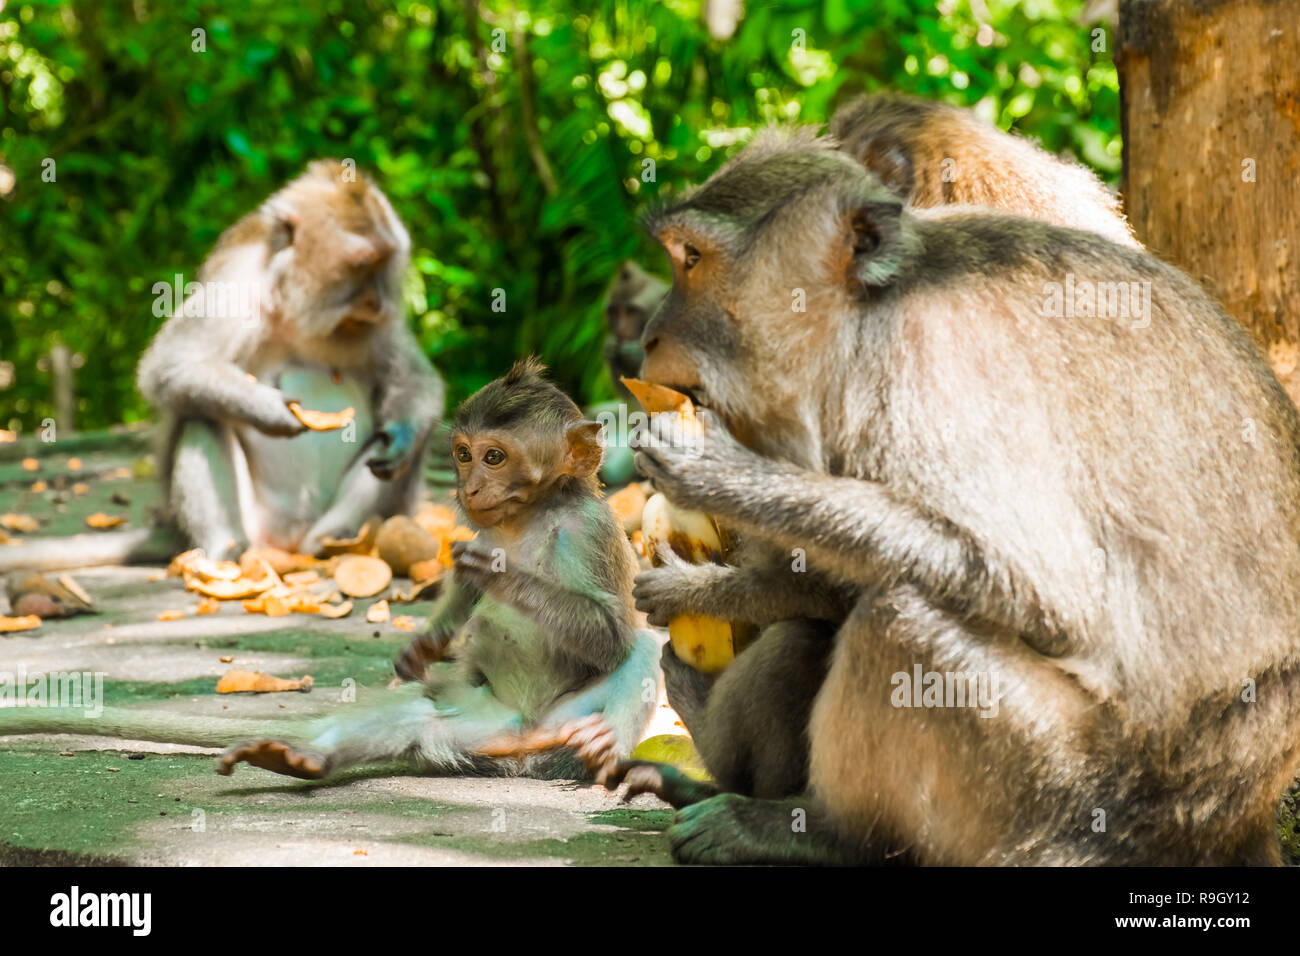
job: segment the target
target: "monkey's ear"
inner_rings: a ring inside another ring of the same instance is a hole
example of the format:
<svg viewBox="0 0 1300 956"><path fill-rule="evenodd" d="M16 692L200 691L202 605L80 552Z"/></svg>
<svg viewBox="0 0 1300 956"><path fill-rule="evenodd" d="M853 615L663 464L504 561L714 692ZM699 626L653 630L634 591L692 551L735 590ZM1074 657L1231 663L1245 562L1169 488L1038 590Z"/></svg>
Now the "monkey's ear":
<svg viewBox="0 0 1300 956"><path fill-rule="evenodd" d="M874 137L867 144L858 157L861 162L880 179L882 183L900 198L905 200L911 197L915 182L913 167L910 152L899 142L883 137Z"/></svg>
<svg viewBox="0 0 1300 956"><path fill-rule="evenodd" d="M296 211L280 206L275 206L270 211L270 223L268 235L268 244L273 254L293 244L299 222L299 217Z"/></svg>
<svg viewBox="0 0 1300 956"><path fill-rule="evenodd" d="M600 466L603 455L603 427L600 423L592 421L580 421L569 424L566 429L566 440L565 459L562 470L567 474L575 477L586 478L596 473Z"/></svg>
<svg viewBox="0 0 1300 956"><path fill-rule="evenodd" d="M888 285L897 273L902 262L902 204L896 200L862 202L852 206L847 212L850 253L852 258L851 273L862 283L873 286Z"/></svg>

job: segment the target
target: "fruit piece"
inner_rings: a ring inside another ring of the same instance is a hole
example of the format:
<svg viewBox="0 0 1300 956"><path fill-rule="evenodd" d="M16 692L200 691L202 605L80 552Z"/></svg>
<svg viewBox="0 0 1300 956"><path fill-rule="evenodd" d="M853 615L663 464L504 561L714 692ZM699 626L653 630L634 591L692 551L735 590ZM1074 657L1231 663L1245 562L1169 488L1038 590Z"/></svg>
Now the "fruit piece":
<svg viewBox="0 0 1300 956"><path fill-rule="evenodd" d="M44 620L69 617L81 614L94 614L95 610L85 592L70 578L66 576L55 582L36 572L14 572L6 581L11 615L18 616L36 615Z"/></svg>
<svg viewBox="0 0 1300 956"><path fill-rule="evenodd" d="M37 459L31 458L24 458L21 463L22 470L31 471L36 471L39 467L39 463Z"/></svg>
<svg viewBox="0 0 1300 956"><path fill-rule="evenodd" d="M234 581L239 579L243 573L240 565L233 562L225 561L218 562L201 557L192 563L190 571L205 581Z"/></svg>
<svg viewBox="0 0 1300 956"><path fill-rule="evenodd" d="M170 621L183 619L186 615L183 610L179 610L171 609L160 612L157 616L157 620L162 621Z"/></svg>
<svg viewBox="0 0 1300 956"><path fill-rule="evenodd" d="M41 494L48 490L48 483L42 480L34 482L31 486L30 490L32 493Z"/></svg>
<svg viewBox="0 0 1300 956"><path fill-rule="evenodd" d="M0 616L0 633L27 630L40 627L42 619L34 614L15 617Z"/></svg>
<svg viewBox="0 0 1300 956"><path fill-rule="evenodd" d="M335 413L306 409L297 402L289 402L288 407L292 414L311 431L329 431L344 427L355 418L355 409L350 407Z"/></svg>
<svg viewBox="0 0 1300 956"><path fill-rule="evenodd" d="M648 498L642 485L635 482L609 496L606 500L625 533L629 534L640 529L643 511Z"/></svg>
<svg viewBox="0 0 1300 956"><path fill-rule="evenodd" d="M21 532L34 532L39 530L40 525L38 520L30 515L11 513L0 514L0 526L10 531Z"/></svg>
<svg viewBox="0 0 1300 956"><path fill-rule="evenodd" d="M93 605L93 601L89 595L71 575L62 575L57 578L57 583L66 589L74 595L89 608Z"/></svg>
<svg viewBox="0 0 1300 956"><path fill-rule="evenodd" d="M219 679L216 689L216 693L255 692L259 693L296 691L309 692L314 682L309 674L298 680L287 680L256 672L237 670L230 670Z"/></svg>
<svg viewBox="0 0 1300 956"><path fill-rule="evenodd" d="M417 624L416 619L410 616L403 615L393 618L392 623L393 627L399 630L409 632L413 631Z"/></svg>
<svg viewBox="0 0 1300 956"><path fill-rule="evenodd" d="M387 519L379 529L374 542L379 558L387 563L395 575L406 576L412 564L437 558L440 546L439 540L433 537L410 517L399 515Z"/></svg>
<svg viewBox="0 0 1300 956"><path fill-rule="evenodd" d="M333 604L329 603L321 605L319 612L320 616L331 619L337 619L348 616L353 608L353 601L346 601L339 604Z"/></svg>
<svg viewBox="0 0 1300 956"><path fill-rule="evenodd" d="M282 574L282 579L284 583L292 588L305 588L320 583L321 579L319 573L313 570L304 570Z"/></svg>
<svg viewBox="0 0 1300 956"><path fill-rule="evenodd" d="M352 538L335 538L329 537L322 539L322 547L327 555L358 554L370 554L374 547L378 532L383 522L377 515L366 521L357 535Z"/></svg>
<svg viewBox="0 0 1300 956"><path fill-rule="evenodd" d="M16 442L18 438L17 432L10 430L0 429L0 444Z"/></svg>
<svg viewBox="0 0 1300 956"><path fill-rule="evenodd" d="M260 579L252 579L244 576L233 581L211 580L206 581L191 573L186 573L184 577L187 588L202 595L220 600L234 600L254 597L268 591L278 583L278 578L273 575L269 575Z"/></svg>
<svg viewBox="0 0 1300 956"><path fill-rule="evenodd" d="M647 413L677 412L694 419L694 408L690 398L685 394L668 387L622 376L620 380Z"/></svg>
<svg viewBox="0 0 1300 956"><path fill-rule="evenodd" d="M630 760L640 760L671 765L689 777L698 781L711 782L712 778L705 767L703 760L689 735L661 734L646 739L637 744L630 754Z"/></svg>
<svg viewBox="0 0 1300 956"><path fill-rule="evenodd" d="M119 515L108 515L102 512L98 512L87 517L85 520L86 526L96 529L110 529L118 527L122 525L126 522L126 517Z"/></svg>
<svg viewBox="0 0 1300 956"><path fill-rule="evenodd" d="M438 580L445 572L444 566L436 557L430 560L423 561L412 564L408 570L408 575L412 581L418 585L426 585Z"/></svg>
<svg viewBox="0 0 1300 956"><path fill-rule="evenodd" d="M665 544L686 561L697 564L711 561L720 563L723 555L723 542L715 524L704 514L675 508L661 493L649 498L643 513L642 526L646 552L653 564L659 563L658 547ZM681 615L669 621L668 631L674 651L680 659L704 673L716 673L724 669L735 655L735 632L731 623L703 615Z"/></svg>
<svg viewBox="0 0 1300 956"><path fill-rule="evenodd" d="M440 504L425 504L418 510L413 520L431 536L438 540L455 526L457 522L455 511L450 507Z"/></svg>
<svg viewBox="0 0 1300 956"><path fill-rule="evenodd" d="M207 615L220 612L221 602L214 598L210 597L202 597L195 611L196 615Z"/></svg>
<svg viewBox="0 0 1300 956"><path fill-rule="evenodd" d="M80 458L76 457L72 457L68 459L67 464L68 469L72 471L79 471L82 466L82 462Z"/></svg>
<svg viewBox="0 0 1300 956"><path fill-rule="evenodd" d="M473 540L476 536L476 532L466 526L456 526L443 535L438 554L438 560L445 568L449 569L453 567L454 561L452 554L452 547L455 542Z"/></svg>
<svg viewBox="0 0 1300 956"><path fill-rule="evenodd" d="M347 555L341 559L334 573L334 579L340 591L347 596L355 598L372 597L388 586L392 580L392 571L388 565L380 559L363 555Z"/></svg>
<svg viewBox="0 0 1300 956"><path fill-rule="evenodd" d="M256 571L261 567L263 562L278 574L285 575L317 568L323 563L318 559L272 547L263 547L246 549L238 562L245 575Z"/></svg>
<svg viewBox="0 0 1300 956"><path fill-rule="evenodd" d="M183 552L172 559L166 571L166 577L179 577L184 575L187 571L191 572L199 560L202 560L204 556L202 550L197 548Z"/></svg>
<svg viewBox="0 0 1300 956"><path fill-rule="evenodd" d="M370 606L366 611L365 618L368 623L374 624L388 622L390 615L390 611L388 601L381 599Z"/></svg>

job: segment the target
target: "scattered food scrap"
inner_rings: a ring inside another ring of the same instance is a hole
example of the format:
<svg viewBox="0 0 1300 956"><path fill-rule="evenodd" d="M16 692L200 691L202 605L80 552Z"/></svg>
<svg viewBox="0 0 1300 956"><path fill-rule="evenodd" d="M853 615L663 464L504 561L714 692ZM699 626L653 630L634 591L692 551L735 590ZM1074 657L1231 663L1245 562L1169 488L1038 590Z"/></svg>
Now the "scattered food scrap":
<svg viewBox="0 0 1300 956"><path fill-rule="evenodd" d="M230 670L219 679L216 689L217 693L228 693L247 692L260 693L297 691L306 693L311 691L314 681L310 675L306 675L300 679L283 679L257 672L238 670Z"/></svg>

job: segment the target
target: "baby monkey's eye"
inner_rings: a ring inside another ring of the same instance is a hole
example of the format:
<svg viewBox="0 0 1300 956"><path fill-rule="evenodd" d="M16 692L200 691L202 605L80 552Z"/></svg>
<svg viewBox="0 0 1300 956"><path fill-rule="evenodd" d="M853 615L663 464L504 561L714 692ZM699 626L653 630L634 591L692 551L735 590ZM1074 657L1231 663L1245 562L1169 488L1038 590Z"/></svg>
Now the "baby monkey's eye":
<svg viewBox="0 0 1300 956"><path fill-rule="evenodd" d="M507 456L500 450L495 448L491 448L484 454L483 459L484 463L491 466L497 465L503 462Z"/></svg>
<svg viewBox="0 0 1300 956"><path fill-rule="evenodd" d="M687 272L697 264L701 257L699 250L690 244L684 244L684 268Z"/></svg>
<svg viewBox="0 0 1300 956"><path fill-rule="evenodd" d="M463 463L468 463L472 461L472 455L468 446L462 445L457 447L455 453L457 460Z"/></svg>

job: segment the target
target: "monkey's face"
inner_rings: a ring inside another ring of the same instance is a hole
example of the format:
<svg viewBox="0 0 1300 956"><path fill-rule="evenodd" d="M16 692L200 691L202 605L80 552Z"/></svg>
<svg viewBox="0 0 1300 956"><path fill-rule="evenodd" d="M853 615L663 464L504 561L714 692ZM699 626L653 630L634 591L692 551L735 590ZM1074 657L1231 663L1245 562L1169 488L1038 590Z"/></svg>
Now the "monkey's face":
<svg viewBox="0 0 1300 956"><path fill-rule="evenodd" d="M469 434L458 431L452 435L452 456L457 474L457 493L459 501L473 524L481 528L490 528L511 523L530 508L548 487L545 479L552 463L536 449L505 430L494 430Z"/></svg>
<svg viewBox="0 0 1300 956"><path fill-rule="evenodd" d="M659 215L650 226L673 263L672 291L645 330L642 378L689 393L697 403L713 409L739 441L758 452L812 465L821 455L820 420L836 382L832 371L845 365L836 358L859 343L860 320L877 288L892 282L898 265L900 202L869 173L846 156L812 142L795 140L772 150L765 139L751 161L748 150L683 203Z"/></svg>
<svg viewBox="0 0 1300 956"><path fill-rule="evenodd" d="M634 262L629 261L622 265L611 284L606 296L606 318L609 330L619 342L639 342L648 319L667 291L667 287L660 279L645 272Z"/></svg>
<svg viewBox="0 0 1300 956"><path fill-rule="evenodd" d="M311 173L287 187L273 202L281 212L271 235L280 311L312 338L332 338L342 343L358 342L400 316L400 285L409 257L409 237L381 192L363 179L345 181L334 179L336 173Z"/></svg>

